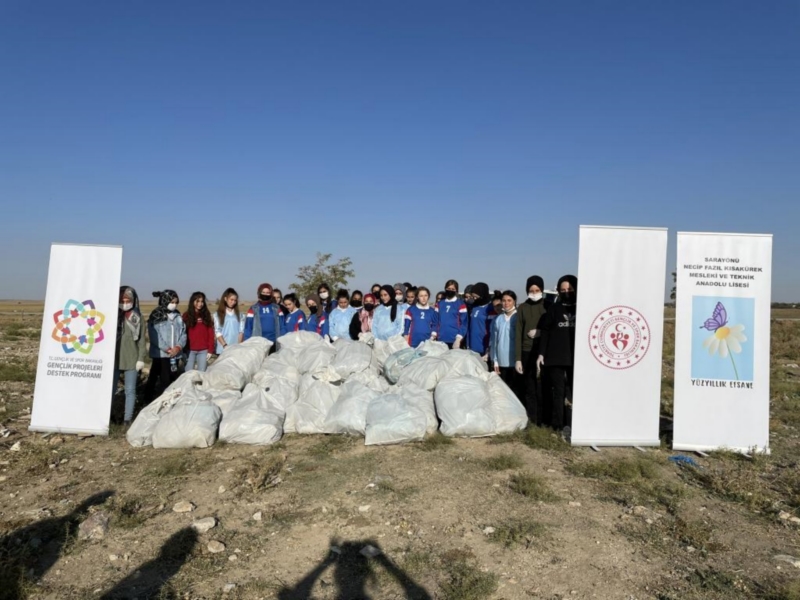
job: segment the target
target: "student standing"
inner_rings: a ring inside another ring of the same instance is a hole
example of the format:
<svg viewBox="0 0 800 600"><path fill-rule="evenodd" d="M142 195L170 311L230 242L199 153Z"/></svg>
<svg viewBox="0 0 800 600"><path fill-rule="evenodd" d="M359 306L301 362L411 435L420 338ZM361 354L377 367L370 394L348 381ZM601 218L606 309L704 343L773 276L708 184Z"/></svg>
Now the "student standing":
<svg viewBox="0 0 800 600"><path fill-rule="evenodd" d="M452 279L445 282L445 298L434 306L437 314L437 339L448 345L448 348L460 348L462 341L467 336L468 312L466 304L458 297L459 285L457 281Z"/></svg>
<svg viewBox="0 0 800 600"><path fill-rule="evenodd" d="M492 322L496 316L491 302L492 298L487 283L479 282L472 286L471 292L475 300L469 314L468 337L468 348L481 355L484 360L488 362L489 341Z"/></svg>
<svg viewBox="0 0 800 600"><path fill-rule="evenodd" d="M340 289L337 293L337 306L328 314L329 330L329 336L333 342L340 338L350 339L350 325L353 317L357 310L349 305L349 292L345 289Z"/></svg>
<svg viewBox="0 0 800 600"><path fill-rule="evenodd" d="M438 326L437 319L437 314L434 308L429 305L430 291L425 287L418 287L416 293L416 303L407 309L405 315L404 335L411 347L416 348L423 342L429 339L436 339Z"/></svg>
<svg viewBox="0 0 800 600"><path fill-rule="evenodd" d="M258 286L258 302L252 306L247 312L244 331L244 341L254 336L264 337L273 343L269 353L275 352L277 338L286 333L283 309L274 303L272 295L273 288L268 282Z"/></svg>
<svg viewBox="0 0 800 600"><path fill-rule="evenodd" d="M354 290L351 295L350 300L350 305L357 310L361 310L363 307L363 293L359 290Z"/></svg>
<svg viewBox="0 0 800 600"><path fill-rule="evenodd" d="M299 302L296 295L293 292L283 297L284 308L287 313L285 317L285 329L287 333L291 332L302 331L306 330L305 315L299 308Z"/></svg>
<svg viewBox="0 0 800 600"><path fill-rule="evenodd" d="M322 311L328 314L335 308L336 304L331 296L331 291L330 286L326 283L321 283L318 287L317 294L320 298L322 302L320 306Z"/></svg>
<svg viewBox="0 0 800 600"><path fill-rule="evenodd" d="M376 339L387 340L391 337L402 334L404 323L404 313L398 305L395 295L395 291L392 286L386 285L381 288L380 296L381 304L375 309L372 326L372 333Z"/></svg>
<svg viewBox="0 0 800 600"><path fill-rule="evenodd" d="M126 426L131 423L135 406L138 377L138 373L143 369L146 352L146 341L144 321L140 311L138 295L133 287L123 285L120 289L114 372L114 394L122 372L124 376L125 404L123 421Z"/></svg>
<svg viewBox="0 0 800 600"><path fill-rule="evenodd" d="M150 315L148 319L148 334L150 342L149 354L152 360L150 372L145 387L145 403L149 404L153 399L161 395L168 385L180 375L179 355L187 344L187 338L185 325L178 310L179 298L176 292L172 290L165 290L161 292L153 292L153 296L158 298L158 306Z"/></svg>
<svg viewBox="0 0 800 600"><path fill-rule="evenodd" d="M550 389L545 394L543 421L556 429L567 428L571 422L571 411L566 409L566 402L572 399L575 338L575 324L577 293L577 278L571 275L566 275L558 280L558 300L542 318L539 356L537 360L537 368L543 368L549 380Z"/></svg>
<svg viewBox="0 0 800 600"><path fill-rule="evenodd" d="M213 316L214 326L214 331L216 339L216 354L218 355L222 353L224 349L231 345L239 343L243 340L244 328L244 315L240 314L238 306L238 294L234 288L227 288L220 299L217 309Z"/></svg>
<svg viewBox="0 0 800 600"><path fill-rule="evenodd" d="M527 298L518 308L517 313L515 343L515 369L522 379L521 385L524 389L524 403L531 420L538 425L543 425L542 399L537 378L537 370L536 362L540 352L540 323L546 311L543 295L544 285L543 278L537 275L532 275L526 281Z"/></svg>
<svg viewBox="0 0 800 600"><path fill-rule="evenodd" d="M201 292L196 292L191 295L187 311L182 317L187 329L188 337L188 355L185 370L190 371L197 367L198 371L202 372L206 371L208 355L214 353L215 347L214 323L206 304L206 295Z"/></svg>
<svg viewBox="0 0 800 600"><path fill-rule="evenodd" d="M309 311L309 314L306 320L306 331L314 332L323 337L328 336L328 327L327 314L320 308L322 305L321 300L317 294L311 294L306 299L306 305Z"/></svg>
<svg viewBox="0 0 800 600"><path fill-rule="evenodd" d="M354 314L350 326L350 335L351 339L356 340L360 339L360 334L365 333L370 333L372 330L372 326L374 314L374 310L377 304L377 299L372 293L368 293L364 298L363 308Z"/></svg>
<svg viewBox="0 0 800 600"><path fill-rule="evenodd" d="M514 367L515 359L515 343L518 318L516 306L516 293L510 290L501 292L501 313L493 320L490 341L490 357L494 370L511 389L520 397L520 393L518 381L519 376Z"/></svg>

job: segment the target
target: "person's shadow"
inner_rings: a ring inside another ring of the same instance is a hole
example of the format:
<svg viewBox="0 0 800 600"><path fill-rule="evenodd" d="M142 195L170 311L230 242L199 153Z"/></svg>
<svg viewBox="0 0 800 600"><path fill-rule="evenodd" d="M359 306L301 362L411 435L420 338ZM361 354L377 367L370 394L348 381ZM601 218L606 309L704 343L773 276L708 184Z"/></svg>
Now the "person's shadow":
<svg viewBox="0 0 800 600"><path fill-rule="evenodd" d="M278 595L278 600L308 600L312 598L312 588L330 566L334 566L333 578L337 587L337 600L370 600L366 588L368 581L377 579L377 568L382 568L393 577L402 586L406 600L432 600L432 596L382 552L376 542L372 540L339 543L331 541L331 552L294 587L281 589ZM378 554L372 557L364 556L361 552L367 545L377 549Z"/></svg>
<svg viewBox="0 0 800 600"><path fill-rule="evenodd" d="M65 546L75 538L78 526L90 507L102 504L113 495L113 491L108 490L90 496L68 514L62 517L41 520L13 531L0 538L0 600L16 600L23 597L23 588L27 581L36 581L45 575L58 560Z"/></svg>
<svg viewBox="0 0 800 600"><path fill-rule="evenodd" d="M186 527L173 534L163 545L158 556L152 560L145 563L101 596L100 600L106 600L126 598L161 598L160 592L166 583L174 576L190 556L199 539L196 531L190 527Z"/></svg>

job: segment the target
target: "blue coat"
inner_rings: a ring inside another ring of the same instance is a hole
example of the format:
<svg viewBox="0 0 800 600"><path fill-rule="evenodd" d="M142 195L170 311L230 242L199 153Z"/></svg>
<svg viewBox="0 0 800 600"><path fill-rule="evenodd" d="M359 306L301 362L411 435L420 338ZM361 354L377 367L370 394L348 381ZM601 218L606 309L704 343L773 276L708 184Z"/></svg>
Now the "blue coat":
<svg viewBox="0 0 800 600"><path fill-rule="evenodd" d="M337 306L328 315L328 333L331 339L341 338L350 339L349 328L354 315L357 309L349 305L346 309L342 309Z"/></svg>
<svg viewBox="0 0 800 600"><path fill-rule="evenodd" d="M374 313L372 327L372 332L375 339L386 340L396 335L400 335L403 333L404 319L404 313L398 304L397 309L395 321L391 321L391 306L380 305L374 309Z"/></svg>
<svg viewBox="0 0 800 600"><path fill-rule="evenodd" d="M503 315L498 315L493 321L491 332L490 345L490 358L493 364L503 367L510 367L515 365L515 353L516 323L518 316L515 311L509 320Z"/></svg>

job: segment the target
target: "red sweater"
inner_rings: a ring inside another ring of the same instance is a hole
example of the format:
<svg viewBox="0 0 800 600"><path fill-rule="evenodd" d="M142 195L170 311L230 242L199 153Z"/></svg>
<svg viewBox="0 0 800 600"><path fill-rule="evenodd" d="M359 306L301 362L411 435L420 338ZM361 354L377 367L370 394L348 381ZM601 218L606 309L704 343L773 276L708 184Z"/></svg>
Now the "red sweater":
<svg viewBox="0 0 800 600"><path fill-rule="evenodd" d="M201 351L206 350L213 355L216 348L215 342L214 327L206 325L199 317L194 326L191 326L188 321L188 313L183 313L183 319L187 327L188 343L186 351Z"/></svg>

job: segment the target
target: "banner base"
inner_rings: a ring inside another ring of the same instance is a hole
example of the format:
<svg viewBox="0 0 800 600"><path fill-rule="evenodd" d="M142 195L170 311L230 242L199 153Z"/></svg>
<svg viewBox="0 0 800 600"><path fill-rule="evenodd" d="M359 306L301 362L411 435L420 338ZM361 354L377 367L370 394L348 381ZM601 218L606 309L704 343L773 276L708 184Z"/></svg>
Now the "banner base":
<svg viewBox="0 0 800 600"><path fill-rule="evenodd" d="M98 436L108 436L109 432L109 428L103 429L88 429L84 428L80 429L70 428L64 428L40 426L29 426L28 431L32 432L49 433L57 433L78 435L82 434L86 434Z"/></svg>
<svg viewBox="0 0 800 600"><path fill-rule="evenodd" d="M759 447L755 446L751 447L731 447L715 446L684 443L673 443L672 449L676 451L707 452L721 451L736 452L747 455L756 453L770 455L771 452L769 447Z"/></svg>
<svg viewBox="0 0 800 600"><path fill-rule="evenodd" d="M623 447L647 446L648 447L659 447L661 443L660 439L650 440L603 440L581 439L572 439L570 443L574 446Z"/></svg>

